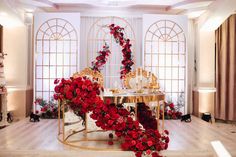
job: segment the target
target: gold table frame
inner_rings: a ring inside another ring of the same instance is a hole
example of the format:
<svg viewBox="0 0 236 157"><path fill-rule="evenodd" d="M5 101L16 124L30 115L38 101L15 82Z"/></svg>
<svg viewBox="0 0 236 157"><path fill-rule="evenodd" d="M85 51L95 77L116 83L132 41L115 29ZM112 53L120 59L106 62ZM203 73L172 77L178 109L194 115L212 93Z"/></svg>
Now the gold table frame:
<svg viewBox="0 0 236 157"><path fill-rule="evenodd" d="M159 131L160 108L160 103L162 100L162 110L164 114L165 105L165 94L161 92L156 92L154 93L131 93L119 94L106 95L102 95L103 100L106 101L108 98L111 102L112 103L118 104L129 103L135 103L135 117L137 120L137 103L139 103L143 102L146 104L150 102L157 102L156 114L157 122L157 126ZM164 131L164 115L163 113L162 116L162 131Z"/></svg>
<svg viewBox="0 0 236 157"><path fill-rule="evenodd" d="M83 128L68 135L65 134L65 114L64 116L65 110L65 102L58 101L58 140L64 144L74 147L90 150L99 150L108 151L110 150L115 151L119 151L122 149L108 148L101 148L86 146L74 144L76 143L88 141L92 141L101 142L108 141L108 139L89 139L87 136L88 133L99 132L104 131L102 130L98 130L88 131L87 128L87 115L86 113L85 122L85 128ZM142 102L147 103L152 101L156 101L157 103L156 114L158 131L159 129L160 109L160 101L163 101L162 106L163 104L163 112L164 114L165 103L164 104L165 98L165 94L161 92L156 92L158 93L152 93L144 94L140 93L130 94L120 94L106 95L102 95L103 100L106 101L106 99L110 99L112 103L113 102L117 104L122 103L134 103L136 104L135 109L136 119L137 117L137 103ZM68 141L68 138L78 133L84 133L85 137L84 138L72 141ZM162 131L164 131L164 115L163 113L162 116ZM117 139L112 140L117 142ZM61 112L62 110L62 116L61 114L60 110Z"/></svg>

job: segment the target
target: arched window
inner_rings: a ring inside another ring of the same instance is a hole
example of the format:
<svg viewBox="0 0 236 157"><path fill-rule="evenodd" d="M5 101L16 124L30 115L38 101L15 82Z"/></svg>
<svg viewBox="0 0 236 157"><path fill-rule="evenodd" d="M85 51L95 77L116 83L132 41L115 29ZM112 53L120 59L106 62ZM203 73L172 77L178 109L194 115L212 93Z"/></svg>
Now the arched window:
<svg viewBox="0 0 236 157"><path fill-rule="evenodd" d="M41 25L37 31L35 38L35 93L35 97L40 97L46 100L48 100L53 96L54 86L55 88L54 81L57 78L69 78L73 73L78 71L78 40L77 33L75 29L72 24L65 20L60 18L54 18L45 22Z"/></svg>
<svg viewBox="0 0 236 157"><path fill-rule="evenodd" d="M160 84L161 90L166 92L167 100L177 103L181 97L183 99L185 91L185 80L186 59L185 54L186 56L186 40L184 32L182 28L176 23L172 21L168 20L161 20L152 24L147 31L145 35L144 48L144 66L146 70L149 70L156 74L158 78Z"/></svg>
<svg viewBox="0 0 236 157"><path fill-rule="evenodd" d="M91 62L96 58L97 54L98 51L102 49L103 44L104 45L105 41L109 46L111 53L107 63L102 71L104 78L104 86L107 87L114 87L116 83L115 84L116 81L118 86L120 83L120 69L122 65L121 63L122 57L121 47L120 46L114 39L110 34L110 30L107 26L111 24L119 25L119 26L124 28L125 37L131 39L133 57L134 55L135 57L135 50L134 52L135 42L135 37L134 32L131 26L125 19L118 17L104 17L99 19L92 25L88 34L87 55L87 66L91 66Z"/></svg>

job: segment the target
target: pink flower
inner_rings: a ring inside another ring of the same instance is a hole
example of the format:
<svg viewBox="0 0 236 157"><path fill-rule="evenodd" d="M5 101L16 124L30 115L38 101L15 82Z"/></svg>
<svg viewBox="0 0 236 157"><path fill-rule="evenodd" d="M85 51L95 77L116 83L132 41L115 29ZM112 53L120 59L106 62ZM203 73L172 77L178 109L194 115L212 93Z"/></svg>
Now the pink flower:
<svg viewBox="0 0 236 157"><path fill-rule="evenodd" d="M149 155L151 154L151 150L149 149L145 152Z"/></svg>
<svg viewBox="0 0 236 157"><path fill-rule="evenodd" d="M153 142L152 141L148 141L147 143L150 148L153 144Z"/></svg>

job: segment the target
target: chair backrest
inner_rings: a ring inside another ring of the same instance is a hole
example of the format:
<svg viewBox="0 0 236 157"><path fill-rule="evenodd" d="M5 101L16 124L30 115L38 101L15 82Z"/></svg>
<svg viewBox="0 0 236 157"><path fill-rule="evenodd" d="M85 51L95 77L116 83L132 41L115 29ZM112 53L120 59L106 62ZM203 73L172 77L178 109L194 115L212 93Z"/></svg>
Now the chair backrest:
<svg viewBox="0 0 236 157"><path fill-rule="evenodd" d="M97 81L101 86L102 88L104 84L103 80L103 76L100 72L93 70L90 68L86 68L84 69L80 72L78 72L74 73L72 77L75 78L80 77L84 77L84 76L92 80L93 81Z"/></svg>
<svg viewBox="0 0 236 157"><path fill-rule="evenodd" d="M139 68L131 72L127 73L124 79L124 84L125 88L130 89L135 89L137 88L137 84L138 82L142 82L141 85L143 86L140 88L145 88L156 87L154 88L159 89L159 83L157 82L157 78L153 73L143 70L145 69Z"/></svg>

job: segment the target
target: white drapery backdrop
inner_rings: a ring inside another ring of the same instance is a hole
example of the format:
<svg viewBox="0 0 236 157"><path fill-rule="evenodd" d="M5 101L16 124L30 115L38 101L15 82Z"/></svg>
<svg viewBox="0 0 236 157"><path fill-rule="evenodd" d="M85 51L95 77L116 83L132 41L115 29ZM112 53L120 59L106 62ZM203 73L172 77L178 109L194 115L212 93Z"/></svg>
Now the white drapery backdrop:
<svg viewBox="0 0 236 157"><path fill-rule="evenodd" d="M104 20L102 23L105 23L110 20L106 20L110 18L111 23L112 21L112 17L102 18L103 17L85 16L81 16L81 20L80 45L80 70L81 70L89 66L91 66L91 61L94 59L92 55L89 55L88 49L94 51L93 54L100 50L102 45L97 42L88 43L89 33L90 30L94 23L96 23L99 19ZM195 78L194 66L195 50L195 28L194 21L192 20L188 20L188 33L187 52L186 62L188 66L186 67L187 75L186 83L187 87L186 93L187 92L186 96L187 102L185 112L191 113L192 111L192 92L191 92L195 82L194 78ZM135 43L133 46L134 50L133 55L134 53L134 60L136 64L135 68L136 67L138 67L142 66L143 55L142 44L142 36L143 38L142 30L143 32L142 23L143 19L140 17L120 17L118 18L122 18L128 22L133 30L135 38L134 37ZM116 52L113 53L113 58L115 55L115 60L120 63L122 54L121 52L117 52L118 47L114 40L112 45L116 46ZM106 83L107 88L108 87L114 87L114 83L115 81L114 80L112 84L111 82ZM92 36L96 37L97 32L93 31L90 35L90 37ZM118 78L120 74L117 71L115 72L117 76L116 81L120 81L119 80ZM109 68L110 64L107 64L105 68ZM103 75L105 75L105 70L104 72L103 70ZM108 59L112 60L111 58Z"/></svg>
<svg viewBox="0 0 236 157"><path fill-rule="evenodd" d="M89 66L90 67L92 62L96 57L98 51L102 49L105 40L109 45L111 51L111 55L109 58L107 63L104 68L102 72L105 77L105 87L114 87L120 85L120 69L122 57L121 47L117 44L113 38L109 33L109 29L102 26L108 25L113 23L122 27L125 27L125 31L126 37L132 40L132 48L134 59L135 64L133 68L141 66L142 54L142 18L136 17L99 17L81 16L81 31L80 38L81 44L80 50L81 54L80 61L80 66L81 70Z"/></svg>

